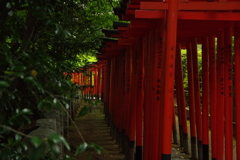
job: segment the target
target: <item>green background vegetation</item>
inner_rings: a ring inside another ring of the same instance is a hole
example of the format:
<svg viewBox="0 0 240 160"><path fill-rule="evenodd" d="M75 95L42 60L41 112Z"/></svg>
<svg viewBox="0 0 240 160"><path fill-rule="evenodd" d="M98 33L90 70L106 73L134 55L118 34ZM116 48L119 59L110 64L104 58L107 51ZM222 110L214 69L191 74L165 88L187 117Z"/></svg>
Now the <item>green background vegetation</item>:
<svg viewBox="0 0 240 160"><path fill-rule="evenodd" d="M6 0L1 0L0 6L0 85L0 159L29 159L33 160L38 159L51 159L49 155L45 156L44 151L46 147L44 141L46 141L54 155L60 154L56 143L63 142L66 148L70 149L64 138L59 135L54 135L45 140L40 139L36 137L29 137L35 148L31 155L26 155L27 145L22 142L24 134L22 134L24 126L41 117L42 111L46 111L56 107L68 109L73 96L73 92L76 87L71 81L71 77L62 75L65 72L71 73L78 70L78 68L96 62L96 49L101 46L101 38L105 36L101 32L101 28L112 28L112 21L118 21L117 17L113 14L112 7L117 6L119 2L112 0L68 0L64 1L58 0L18 0L14 1Z"/></svg>

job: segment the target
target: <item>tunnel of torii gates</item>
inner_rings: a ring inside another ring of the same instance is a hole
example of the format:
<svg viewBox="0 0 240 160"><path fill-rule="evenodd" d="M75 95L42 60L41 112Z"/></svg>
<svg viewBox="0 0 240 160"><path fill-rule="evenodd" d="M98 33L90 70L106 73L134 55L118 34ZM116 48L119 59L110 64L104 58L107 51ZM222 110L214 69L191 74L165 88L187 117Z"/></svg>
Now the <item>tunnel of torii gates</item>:
<svg viewBox="0 0 240 160"><path fill-rule="evenodd" d="M102 98L105 108L106 120L111 127L112 135L124 152L128 160L171 160L172 143L178 143L176 139L180 139L179 143L185 153L190 154L192 159L232 160L236 156L240 160L240 0L180 0L150 1L132 0L130 1L122 1L119 8L114 9L115 14L123 21L129 21L129 23L113 22L114 30L101 30L105 35L103 46L99 51L98 60L89 70L93 76L88 77L81 73L73 73L73 81L82 85L93 85L95 88L87 88L82 92L86 96L92 94ZM202 72L199 71L197 45L202 45ZM183 70L181 50L186 48L187 56L187 69ZM183 81L183 72L188 72L188 83ZM188 89L183 90L186 83ZM188 92L188 99L184 97ZM176 132L180 133L178 138Z"/></svg>

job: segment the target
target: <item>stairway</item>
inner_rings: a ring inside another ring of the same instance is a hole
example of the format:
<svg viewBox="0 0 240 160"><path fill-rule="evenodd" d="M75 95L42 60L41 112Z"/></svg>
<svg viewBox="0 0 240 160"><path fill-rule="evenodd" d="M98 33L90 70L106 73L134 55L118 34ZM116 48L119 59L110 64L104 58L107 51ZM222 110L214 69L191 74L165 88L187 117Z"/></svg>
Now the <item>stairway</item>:
<svg viewBox="0 0 240 160"><path fill-rule="evenodd" d="M81 133L83 137L88 144L90 143L94 143L99 145L103 147L105 149L100 153L102 154L98 154L94 149L89 149L83 153L75 157L74 155L77 147L78 146L83 143L77 131L73 125L69 127L68 138L68 143L70 144L72 152L67 154L69 155L76 158L76 160L122 160L124 159L124 155L119 152L121 152L116 143L113 139L110 134L110 127L108 127L104 120L103 107L99 106L101 108L92 108L92 112L85 116L80 118L75 118L75 122Z"/></svg>
<svg viewBox="0 0 240 160"><path fill-rule="evenodd" d="M76 129L73 125L70 126L68 130L68 135L67 140L71 147L71 153L66 153L72 157L76 158L76 160L128 160L128 158L126 159L124 154L121 151L116 142L112 137L110 133L111 133L110 127L106 124L105 120L105 116L103 113L103 106L101 105L97 105L99 106L91 107L92 112L83 117L77 118L74 119L74 120L84 139L88 144L93 143L97 144L103 147L105 149L100 153L102 154L99 154L92 148L77 156L74 155L76 150L79 145L83 143L83 142L78 133ZM172 160L189 160L189 156L182 153L178 146L179 145L173 145L172 152Z"/></svg>

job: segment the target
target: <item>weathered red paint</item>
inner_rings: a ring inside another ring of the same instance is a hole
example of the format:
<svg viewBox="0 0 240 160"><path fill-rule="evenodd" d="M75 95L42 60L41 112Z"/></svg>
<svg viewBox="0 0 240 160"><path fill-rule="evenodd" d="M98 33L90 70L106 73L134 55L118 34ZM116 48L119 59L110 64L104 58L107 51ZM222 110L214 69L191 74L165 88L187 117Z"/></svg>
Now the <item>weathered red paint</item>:
<svg viewBox="0 0 240 160"><path fill-rule="evenodd" d="M203 37L202 40L202 125L202 135L203 153L203 159L209 159L209 119L209 44L208 37Z"/></svg>
<svg viewBox="0 0 240 160"><path fill-rule="evenodd" d="M173 108L174 102L173 104L174 96L174 79L175 61L176 41L177 21L177 8L178 2L173 0L169 0L169 8L167 14L167 23L166 44L165 63L164 70L165 74L164 81L164 88L163 115L163 137L162 145L165 147L162 147L162 160L167 159L171 160L171 149L172 135L168 133L172 133L172 118ZM164 157L166 156L167 158Z"/></svg>
<svg viewBox="0 0 240 160"><path fill-rule="evenodd" d="M235 61L235 68L234 66L235 72L235 94L236 114L236 135L239 136L240 134L240 99L236 97L240 97L240 32L239 30L240 24L238 21L237 24L235 28L235 34L234 45L235 57L234 55ZM237 159L240 159L240 138L237 138L236 141Z"/></svg>
<svg viewBox="0 0 240 160"><path fill-rule="evenodd" d="M196 139L197 135L196 130L196 124L195 107L195 100L194 85L193 68L192 51L192 47L191 42L188 42L187 45L187 59L188 77L188 95L189 103L190 121L190 126L191 140L191 144L192 158L197 158L196 155Z"/></svg>
<svg viewBox="0 0 240 160"><path fill-rule="evenodd" d="M217 59L217 99L218 97L217 104L217 135L216 133L217 141L217 159L222 160L223 160L224 146L224 86L224 66L225 62L224 53L224 32L219 32L218 38Z"/></svg>
<svg viewBox="0 0 240 160"><path fill-rule="evenodd" d="M216 128L217 124L217 88L216 69L217 60L216 62L215 44L215 36L210 36L209 39L209 46L210 50L209 57L209 75L211 75L209 78L210 83L209 81L210 89L209 87L210 95L210 112L211 118L210 116L211 124L211 144L212 158L216 158L217 154L217 138L216 140L217 130Z"/></svg>
<svg viewBox="0 0 240 160"><path fill-rule="evenodd" d="M233 117L232 108L233 110L232 103L232 61L232 32L231 28L227 28L225 32L225 36L224 47L225 48L224 53L225 62L224 71L224 81L225 87L224 94L225 102L224 106L225 124L225 159L233 159Z"/></svg>

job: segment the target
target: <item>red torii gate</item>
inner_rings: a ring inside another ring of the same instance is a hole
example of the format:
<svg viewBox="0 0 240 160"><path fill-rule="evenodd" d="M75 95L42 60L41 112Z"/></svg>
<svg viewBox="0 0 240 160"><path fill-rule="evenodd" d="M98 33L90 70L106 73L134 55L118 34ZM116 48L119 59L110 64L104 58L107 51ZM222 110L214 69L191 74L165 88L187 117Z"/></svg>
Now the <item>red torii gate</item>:
<svg viewBox="0 0 240 160"><path fill-rule="evenodd" d="M104 90L107 116L112 128L112 133L126 154L128 159L158 159L167 160L171 159L172 129L174 125L174 81L175 79L181 144L185 152L189 154L186 108L186 104L184 96L181 52L182 48L187 48L189 101L190 117L191 155L193 159L209 159L209 151L212 159L233 159L233 130L232 126L233 120L232 109L233 87L235 97L240 95L240 56L239 24L240 18L240 0L229 1L225 0L213 1L170 0L163 2L142 2L138 0L131 0L131 3L123 1L121 7L115 10L121 20L131 21L129 24L115 23L115 31L102 30L106 36L120 39L116 40L108 40L101 52L106 61L106 69L104 73ZM239 114L240 100L235 98L236 113L236 132L237 158L240 159L240 121ZM200 99L200 84L197 61L197 44L202 44L202 96ZM232 36L234 36L234 72L232 57ZM136 145L136 156L132 153ZM215 38L217 38L217 48L215 48ZM211 137L209 140L209 127L211 132ZM211 152L208 146L211 140ZM235 84L231 85L234 77ZM209 113L211 126L209 125Z"/></svg>
<svg viewBox="0 0 240 160"><path fill-rule="evenodd" d="M103 99L103 83L104 79L103 75L105 68L105 63L107 63L103 60L104 61L99 61L96 63L90 66L87 70L83 68L79 68L79 70L72 73L71 74L72 78L72 82L79 85L79 86L82 91L83 97L85 97L91 99Z"/></svg>

